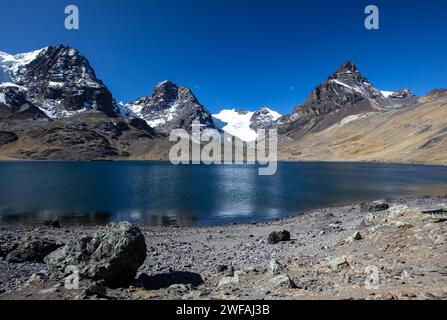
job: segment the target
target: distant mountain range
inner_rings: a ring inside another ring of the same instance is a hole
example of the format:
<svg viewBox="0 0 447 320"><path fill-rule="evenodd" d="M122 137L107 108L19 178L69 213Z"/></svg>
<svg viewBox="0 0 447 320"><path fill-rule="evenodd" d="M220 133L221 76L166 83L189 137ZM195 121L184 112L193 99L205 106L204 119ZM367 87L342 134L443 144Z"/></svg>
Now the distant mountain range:
<svg viewBox="0 0 447 320"><path fill-rule="evenodd" d="M86 58L77 49L60 45L48 47L28 53L12 55L0 51L0 158L27 159L165 159L170 145L166 138L173 129L181 128L190 131L192 122L199 121L202 130L215 129L224 131L244 141L253 141L257 138L256 129L278 128L281 137L279 147L282 159L297 160L303 159L328 160L385 160L382 154L375 151L364 158L359 154L343 156L343 150L362 149L362 145L340 147L337 154L317 153L312 150L330 150L337 142L327 140L335 131L350 142L355 132L346 132L341 128L363 123L362 129L371 135L383 129L394 137L401 137L396 141L386 137L374 143L392 151L392 143L409 144L416 143L429 144L431 149L445 146L447 128L444 121L446 112L445 90L436 91L425 97L416 97L409 88L390 91L380 90L364 77L353 62L346 62L335 72L314 89L304 103L296 106L289 115L282 115L264 106L256 110L223 110L213 116L199 101L190 88L167 81L160 82L151 93L127 104L117 103L112 94L103 82L97 78L95 71ZM447 157L441 147L439 152L430 152L430 156L420 158L404 157L406 162L447 162ZM393 127L385 127L390 116L404 119L408 112L422 112L414 123L398 123ZM414 127L422 130L423 140L409 138L403 135L407 127ZM432 118L421 110L428 105L439 107L432 113L441 118ZM382 123L373 127L365 119L378 119ZM395 161L401 161L402 155L394 154ZM308 147L311 141L316 144L312 149ZM318 143L316 137L325 138ZM302 145L302 141L308 141L308 145Z"/></svg>

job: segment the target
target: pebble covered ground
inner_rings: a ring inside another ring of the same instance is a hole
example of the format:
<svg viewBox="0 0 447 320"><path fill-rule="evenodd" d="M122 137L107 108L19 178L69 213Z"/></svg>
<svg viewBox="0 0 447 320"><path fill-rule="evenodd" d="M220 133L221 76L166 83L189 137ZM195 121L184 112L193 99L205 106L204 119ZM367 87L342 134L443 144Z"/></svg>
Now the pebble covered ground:
<svg viewBox="0 0 447 320"><path fill-rule="evenodd" d="M211 299L447 299L447 213L425 214L421 211L447 208L447 195L442 196L378 201L366 207L360 204L316 210L291 218L264 223L213 227L140 227L146 239L147 257L139 271L139 280L128 288L108 289L104 297L86 295L84 289L68 290L64 288L63 281L52 274L44 263L12 263L0 256L0 299ZM52 239L60 243L93 233L99 226L75 226L56 228L47 226L0 225L0 245L7 245L19 240L30 233ZM267 242L270 233L283 230L290 231L291 239L274 244ZM380 207L385 202L388 208Z"/></svg>

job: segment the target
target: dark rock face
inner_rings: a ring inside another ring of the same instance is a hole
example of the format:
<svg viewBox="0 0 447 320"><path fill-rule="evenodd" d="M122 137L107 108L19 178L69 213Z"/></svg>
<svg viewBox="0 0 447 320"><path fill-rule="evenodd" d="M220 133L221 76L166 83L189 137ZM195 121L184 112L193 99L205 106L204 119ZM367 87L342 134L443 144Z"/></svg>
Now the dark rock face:
<svg viewBox="0 0 447 320"><path fill-rule="evenodd" d="M106 285L114 288L129 285L134 279L138 269L144 261L146 257L146 246L144 236L138 228L128 223L122 223L118 224L113 224L97 232L91 237L84 236L77 240L71 241L61 248L45 258L45 261L51 269L64 273L66 266L74 266L78 268L80 276L85 279L97 281L104 280Z"/></svg>
<svg viewBox="0 0 447 320"><path fill-rule="evenodd" d="M10 251L6 257L7 261L15 263L30 262L43 262L43 260L47 255L56 250L62 246L61 244L57 244L55 241L43 238L39 238L34 236L29 236L18 243L14 250Z"/></svg>
<svg viewBox="0 0 447 320"><path fill-rule="evenodd" d="M97 79L94 71L87 60L75 49L63 45L47 48L30 53L10 57L4 54L8 59L16 62L0 64L4 76L0 80L5 82L0 84L0 146L10 144L20 138L20 142L10 146L4 151L11 157L21 159L44 160L96 160L126 158L130 156L132 152L142 156L154 146L150 141L161 136L143 120L132 120L124 112L124 106L116 104L111 94L101 80Z"/></svg>
<svg viewBox="0 0 447 320"><path fill-rule="evenodd" d="M280 133L287 134L293 138L297 139L312 131L313 132L320 131L340 121L347 116L369 112L378 111L386 99L379 90L372 85L360 72L353 62L347 62L341 65L339 69L322 83L315 88L304 104L296 107L288 119L280 128Z"/></svg>
<svg viewBox="0 0 447 320"><path fill-rule="evenodd" d="M14 119L27 119L48 118L34 103L29 100L28 93L23 87L17 86L2 86L0 89L0 93L4 98L4 102L0 102L0 120L5 119L11 120Z"/></svg>
<svg viewBox="0 0 447 320"><path fill-rule="evenodd" d="M18 140L19 139L17 135L13 132L10 132L0 131L0 146L2 146L13 142Z"/></svg>
<svg viewBox="0 0 447 320"><path fill-rule="evenodd" d="M345 105L354 105L365 99L377 99L383 97L380 91L372 86L368 79L362 76L353 62L347 62L339 67L337 72L332 75L324 82L314 89L303 106L298 106L292 115L296 117L307 115L323 115L339 109Z"/></svg>
<svg viewBox="0 0 447 320"><path fill-rule="evenodd" d="M118 109L112 95L101 80L97 79L94 71L87 59L83 56L75 49L61 45L54 47L49 47L45 49L32 61L27 65L20 69L14 80L20 85L29 89L29 99L42 108L50 112L55 116L67 116L72 112L87 109L99 110L112 117L117 115Z"/></svg>
<svg viewBox="0 0 447 320"><path fill-rule="evenodd" d="M269 129L274 129L278 127L281 123L280 119L281 119L280 115L266 107L261 107L259 110L255 111L253 115L250 120L250 127L255 130L262 129L268 130Z"/></svg>
<svg viewBox="0 0 447 320"><path fill-rule="evenodd" d="M158 136L157 132L148 125L147 122L142 119L138 118L133 118L129 121L129 125L135 128L146 132L150 134L151 136L156 137Z"/></svg>
<svg viewBox="0 0 447 320"><path fill-rule="evenodd" d="M107 120L106 120L95 123L92 127L95 131L104 136L106 136L112 139L118 139L123 133L124 132L129 130L129 128L128 124L124 121L115 122Z"/></svg>
<svg viewBox="0 0 447 320"><path fill-rule="evenodd" d="M158 84L150 96L143 97L129 104L129 108L133 110L139 116L146 121L153 128L163 134L168 135L175 129L184 129L191 131L193 121L198 121L203 128L210 128L215 129L215 125L212 117L210 113L197 99L189 88L182 86L177 86L174 82L166 81Z"/></svg>
<svg viewBox="0 0 447 320"><path fill-rule="evenodd" d="M291 237L290 232L289 232L285 230L283 231L277 232L273 232L269 235L268 239L268 243L271 244L278 244L276 243L282 242L289 241Z"/></svg>

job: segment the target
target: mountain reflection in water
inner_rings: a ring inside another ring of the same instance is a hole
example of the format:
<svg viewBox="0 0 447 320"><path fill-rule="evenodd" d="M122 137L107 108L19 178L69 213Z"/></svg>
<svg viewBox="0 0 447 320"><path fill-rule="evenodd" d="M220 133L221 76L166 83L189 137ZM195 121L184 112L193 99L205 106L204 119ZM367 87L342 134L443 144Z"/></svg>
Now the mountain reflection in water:
<svg viewBox="0 0 447 320"><path fill-rule="evenodd" d="M37 223L56 218L63 224L105 224L115 221L129 221L135 223L155 226L168 225L190 226L256 222L279 218L318 208L388 198L397 198L427 194L431 195L447 193L447 167L410 165L350 163L279 163L277 175L260 177L256 166L223 165L219 166L191 165L175 166L165 162L0 162L0 223Z"/></svg>

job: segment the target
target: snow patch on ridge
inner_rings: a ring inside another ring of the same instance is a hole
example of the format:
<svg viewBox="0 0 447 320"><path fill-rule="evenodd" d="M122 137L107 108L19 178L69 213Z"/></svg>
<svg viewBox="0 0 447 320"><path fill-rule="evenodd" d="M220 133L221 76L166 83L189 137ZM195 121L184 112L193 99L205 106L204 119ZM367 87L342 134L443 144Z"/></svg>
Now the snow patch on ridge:
<svg viewBox="0 0 447 320"><path fill-rule="evenodd" d="M265 110L266 110L273 120L275 120L275 121L282 117L283 116L279 113L266 107L261 108Z"/></svg>
<svg viewBox="0 0 447 320"><path fill-rule="evenodd" d="M143 114L143 110L146 106L142 103L136 104L128 104L124 106L132 115L137 116L145 120L148 125L153 128L156 128L169 122L175 119L178 113L181 106L182 100L176 101L165 110L157 115L152 115L149 120Z"/></svg>
<svg viewBox="0 0 447 320"><path fill-rule="evenodd" d="M345 125L349 123L360 119L366 117L370 115L368 114L356 114L358 115L353 115L345 117L344 119L339 122L339 125Z"/></svg>
<svg viewBox="0 0 447 320"><path fill-rule="evenodd" d="M17 75L21 67L27 65L35 59L42 51L46 49L45 47L41 49L37 50L26 53L16 54L18 55L13 55L0 51L0 83L10 82L14 82L15 78Z"/></svg>
<svg viewBox="0 0 447 320"><path fill-rule="evenodd" d="M5 83L0 83L0 89L13 88L14 88L26 91L29 90L26 87L20 86L14 83L10 82L3 82Z"/></svg>
<svg viewBox="0 0 447 320"><path fill-rule="evenodd" d="M149 126L155 128L173 120L177 113L181 102L177 102L173 104L173 105L157 118L153 118L149 120L146 120Z"/></svg>
<svg viewBox="0 0 447 320"><path fill-rule="evenodd" d="M282 116L282 115L266 107L262 107L258 110L253 112L244 110L226 109L222 110L220 113L213 115L213 117L226 125L221 129L227 133L240 139L246 142L250 142L255 141L258 135L256 129L268 129L278 121Z"/></svg>
<svg viewBox="0 0 447 320"><path fill-rule="evenodd" d="M336 79L333 79L329 81L332 82L344 87L352 91L355 91L361 94L362 95L366 96L365 92L362 90L356 87L351 86L344 83Z"/></svg>
<svg viewBox="0 0 447 320"><path fill-rule="evenodd" d="M388 98L395 93L392 91L381 91L382 95L386 98Z"/></svg>
<svg viewBox="0 0 447 320"><path fill-rule="evenodd" d="M139 115L130 108L128 104L124 104L124 103L120 101L121 102L116 103L116 108L117 106L119 116L124 117L139 117Z"/></svg>
<svg viewBox="0 0 447 320"><path fill-rule="evenodd" d="M237 111L234 109L229 110L222 110L220 113L213 115L213 117L227 124L221 129L226 132L246 142L255 141L257 137L257 132L250 127L251 123L251 119L255 112L247 112Z"/></svg>

